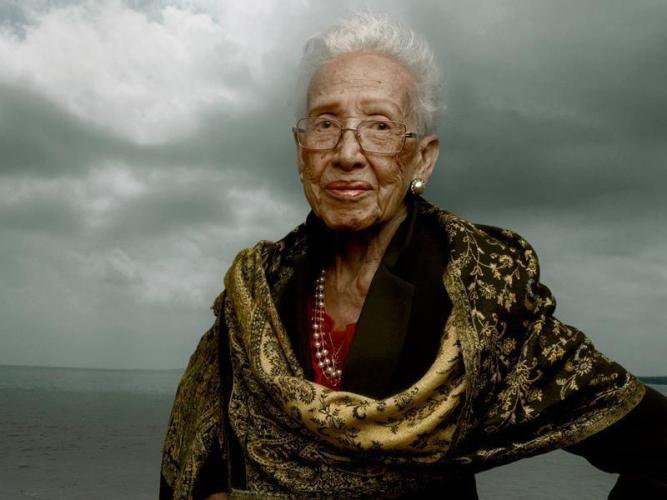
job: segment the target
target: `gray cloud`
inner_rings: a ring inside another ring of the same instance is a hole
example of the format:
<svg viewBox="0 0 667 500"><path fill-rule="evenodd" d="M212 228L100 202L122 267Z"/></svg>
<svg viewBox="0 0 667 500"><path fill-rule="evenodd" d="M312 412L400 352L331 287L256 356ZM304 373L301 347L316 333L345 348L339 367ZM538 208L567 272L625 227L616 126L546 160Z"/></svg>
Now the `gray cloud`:
<svg viewBox="0 0 667 500"><path fill-rule="evenodd" d="M664 157L667 132L666 94L667 66L657 62L667 60L667 39L661 26L666 17L665 9L653 3L631 4L605 3L603 15L597 2L512 2L509 8L496 7L483 10L489 3L475 1L471 6L431 5L442 16L415 16L429 26L432 18L438 22L443 61L447 69L449 109L443 120L443 159L441 167L454 169L437 178L438 189L450 184L465 194L476 188L482 191L471 203L536 206L546 203L555 208L566 209L584 199L610 192L630 192L654 186L656 178L665 179ZM449 192L449 198L460 201L456 192ZM507 186L505 193L498 191L497 186Z"/></svg>
<svg viewBox="0 0 667 500"><path fill-rule="evenodd" d="M157 190L153 190L148 194L129 200L110 214L110 219L103 231L105 239L149 238L177 231L182 227L192 228L202 224L215 224L228 227L235 223L236 211L226 198L224 188L231 187L223 182L210 183L210 179L200 178L192 180L188 179L176 184L169 184Z"/></svg>
<svg viewBox="0 0 667 500"><path fill-rule="evenodd" d="M111 158L125 157L136 154L136 146L99 127L83 122L48 99L23 88L6 84L0 84L0 149L3 159L0 169L0 173L7 174L13 173L51 177L83 171L98 162Z"/></svg>
<svg viewBox="0 0 667 500"><path fill-rule="evenodd" d="M83 229L79 211L66 200L59 198L51 197L51 199L32 199L4 208L0 214L0 226L5 234L11 230L18 232L28 231L42 233L50 233L58 235L76 235Z"/></svg>
<svg viewBox="0 0 667 500"><path fill-rule="evenodd" d="M277 239L304 219L307 209L296 174L291 133L295 70L303 41L358 3L252 2L242 9L231 2L141 0L77 10L78 2L13 2L0 7L0 53L9 57L0 72L0 271L1 363L167 368L184 366L195 343L212 318L207 306L221 289L222 277L237 250L260 239ZM667 7L659 2L552 2L479 0L468 2L367 2L407 21L432 42L445 69L447 110L440 121L441 155L426 198L474 221L511 228L526 237L539 252L544 280L558 298L558 318L587 332L599 348L639 374L663 374L666 349L660 312L667 296L667 235L664 230L667 138ZM93 16L107 38L122 27L124 44L106 42L89 29ZM79 48L62 35L71 31L87 41Z"/></svg>

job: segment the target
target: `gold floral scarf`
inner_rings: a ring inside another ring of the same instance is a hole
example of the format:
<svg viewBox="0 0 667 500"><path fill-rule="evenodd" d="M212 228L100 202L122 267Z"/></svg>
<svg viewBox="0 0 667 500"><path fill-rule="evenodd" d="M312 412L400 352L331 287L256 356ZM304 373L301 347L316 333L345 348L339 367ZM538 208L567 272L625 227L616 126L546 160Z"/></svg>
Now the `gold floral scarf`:
<svg viewBox="0 0 667 500"><path fill-rule="evenodd" d="M188 366L177 391L163 454L162 473L177 498L190 498L213 439L224 447L218 358L219 335L229 336L234 382L228 415L243 447L248 488L256 493L323 497L392 496L417 489L420 484L456 477L462 470L475 472L578 442L620 419L638 403L646 389L634 376L596 350L584 333L554 318L555 301L548 288L539 282L539 264L533 248L513 231L471 223L422 199L418 205L419 215L435 222L449 243L450 254L443 281L453 306L443 332L437 358L425 375L408 389L380 401L351 392L333 391L305 379L275 305L285 282L291 278L293 258L309 250L303 224L277 243L262 242L239 253L225 277L225 289L213 305L217 322L203 337Z"/></svg>

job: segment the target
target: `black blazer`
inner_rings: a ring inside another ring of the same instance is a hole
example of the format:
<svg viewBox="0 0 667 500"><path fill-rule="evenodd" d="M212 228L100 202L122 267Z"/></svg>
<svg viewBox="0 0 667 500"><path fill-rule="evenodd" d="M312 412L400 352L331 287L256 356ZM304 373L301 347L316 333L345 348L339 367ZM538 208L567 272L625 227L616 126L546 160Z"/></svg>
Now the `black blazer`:
<svg viewBox="0 0 667 500"><path fill-rule="evenodd" d="M447 242L438 237L438 232L419 216L414 204L420 202L418 197L409 203L408 215L397 230L371 283L343 371L341 389L380 399L405 389L421 378L435 359L441 335L452 306L442 281L448 254ZM667 498L667 398L648 387L646 395L635 409L615 424L566 450L583 456L601 470L621 474L608 499L613 500L653 498ZM278 310L307 379L313 380L314 376L310 360L306 300L313 290L314 280L322 265L333 256L333 236L322 222L311 211L306 220L307 234L313 251L296 263L294 275L284 288ZM230 474L220 449L213 449L200 478L197 498L205 498L214 492L229 491L230 487L246 489L243 451L226 421L226 431L231 461ZM228 397L231 391L231 370L226 336L221 335L220 362L223 392ZM447 490L452 499L477 499L474 476L471 472L465 475L455 491L450 484ZM409 494L425 498L440 498L443 490L436 485L424 485L424 490ZM167 485L162 481L160 498L170 498Z"/></svg>
<svg viewBox="0 0 667 500"><path fill-rule="evenodd" d="M379 400L406 389L424 375L435 359L443 329L452 307L442 280L448 257L447 243L436 237L436 232L428 227L425 219L418 217L413 202L408 205L408 215L396 231L371 282L343 370L341 390L362 394ZM314 281L323 264L333 258L333 236L320 219L311 212L306 219L307 234L313 250L296 263L294 276L286 288L278 308L307 379L314 380L314 374L310 359L306 302L308 296L313 293Z"/></svg>

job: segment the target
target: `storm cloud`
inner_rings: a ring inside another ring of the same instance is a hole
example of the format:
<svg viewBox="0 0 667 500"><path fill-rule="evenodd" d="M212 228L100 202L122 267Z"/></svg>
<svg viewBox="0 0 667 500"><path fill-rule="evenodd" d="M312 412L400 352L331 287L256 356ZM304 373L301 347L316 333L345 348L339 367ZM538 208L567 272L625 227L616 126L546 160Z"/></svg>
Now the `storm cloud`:
<svg viewBox="0 0 667 500"><path fill-rule="evenodd" d="M483 1L362 2L258 1L144 1L50 2L33 0L0 4L0 335L2 364L127 368L183 368L201 334L212 324L211 302L222 289L222 278L237 251L262 239L277 240L304 219L308 209L297 177L290 128L294 120L296 68L305 39L353 9L365 7L395 15L426 36L444 68L446 109L438 125L442 153L425 196L436 204L476 222L510 228L531 241L540 258L543 279L558 300L557 317L587 333L598 348L638 375L665 374L667 351L663 313L667 298L667 233L665 229L667 173L667 6L663 2Z"/></svg>

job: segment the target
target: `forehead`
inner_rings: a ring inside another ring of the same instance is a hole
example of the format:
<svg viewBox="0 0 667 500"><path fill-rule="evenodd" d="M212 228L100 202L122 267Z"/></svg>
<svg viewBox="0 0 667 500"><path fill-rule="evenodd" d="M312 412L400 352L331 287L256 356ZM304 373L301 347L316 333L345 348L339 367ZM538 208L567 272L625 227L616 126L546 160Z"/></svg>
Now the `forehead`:
<svg viewBox="0 0 667 500"><path fill-rule="evenodd" d="M322 65L312 77L308 92L308 110L331 105L345 105L350 101L359 104L378 104L397 108L400 113L407 114L410 101L409 97L416 82L414 76L401 63L390 57L374 52L356 52L338 56Z"/></svg>

